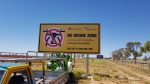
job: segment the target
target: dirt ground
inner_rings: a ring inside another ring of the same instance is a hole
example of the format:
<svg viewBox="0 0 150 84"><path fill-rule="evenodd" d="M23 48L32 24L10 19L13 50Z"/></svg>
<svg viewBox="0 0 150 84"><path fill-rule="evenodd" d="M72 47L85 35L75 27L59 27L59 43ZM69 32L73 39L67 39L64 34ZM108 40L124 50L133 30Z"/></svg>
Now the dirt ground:
<svg viewBox="0 0 150 84"><path fill-rule="evenodd" d="M102 60L94 59L90 59L90 68L89 66L90 72L89 72L92 76L92 78L88 79L80 79L78 80L78 84L150 84L150 71L148 70L143 70L139 68L137 68L135 64L124 63L120 62L115 62L111 60ZM75 71L80 71L85 72L85 64L86 60L84 59L76 59L76 61L74 71L77 72Z"/></svg>

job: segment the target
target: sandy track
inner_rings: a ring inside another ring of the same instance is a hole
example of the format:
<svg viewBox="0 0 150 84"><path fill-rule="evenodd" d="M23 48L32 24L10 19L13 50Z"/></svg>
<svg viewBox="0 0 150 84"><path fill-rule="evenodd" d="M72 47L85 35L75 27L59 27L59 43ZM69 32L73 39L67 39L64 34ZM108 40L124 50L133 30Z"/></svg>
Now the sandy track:
<svg viewBox="0 0 150 84"><path fill-rule="evenodd" d="M130 66L129 68L127 64L125 64L118 62L119 63L115 62L114 62L110 60L96 60L94 61L90 61L90 73L92 74L97 73L101 74L100 75L101 80L97 81L93 80L95 79L89 80L79 80L79 83L77 84L150 84L149 79L150 81L150 77L147 75L145 75L140 73L139 74L140 70L134 70L137 69ZM76 65L78 66L75 68L81 68L79 69L85 71L85 67L84 67L85 65L83 60L79 61L78 61ZM103 75L107 75L110 77L103 77Z"/></svg>
<svg viewBox="0 0 150 84"><path fill-rule="evenodd" d="M137 83L133 83L136 84L142 83L143 84L145 82L150 82L150 77L147 76L137 72L137 70L135 70L132 68L125 65L118 63L120 64L113 62L108 62L115 66L125 74L129 76L126 76L131 80ZM133 72L133 70L134 70L134 71Z"/></svg>

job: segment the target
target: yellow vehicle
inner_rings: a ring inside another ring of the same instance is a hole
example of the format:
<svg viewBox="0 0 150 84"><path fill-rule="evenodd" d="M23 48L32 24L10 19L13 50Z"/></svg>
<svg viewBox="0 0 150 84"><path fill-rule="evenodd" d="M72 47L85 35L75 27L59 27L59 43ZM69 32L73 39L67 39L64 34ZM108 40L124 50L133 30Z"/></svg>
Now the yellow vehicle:
<svg viewBox="0 0 150 84"><path fill-rule="evenodd" d="M65 84L67 81L67 76L68 78L67 72L63 71L57 71L53 72L49 71L45 71L44 67L42 65L43 69L44 70L40 71L32 70L31 67L31 63L34 62L40 62L44 64L45 63L41 60L16 60L18 61L14 60L0 60L1 61L0 64L0 84ZM24 62L24 64L20 63L23 62ZM13 63L16 62L18 63Z"/></svg>
<svg viewBox="0 0 150 84"><path fill-rule="evenodd" d="M1 84L33 84L36 82L34 81L33 81L31 69L29 65L28 64L24 64L23 66L23 64L13 63L0 63L0 74Z"/></svg>

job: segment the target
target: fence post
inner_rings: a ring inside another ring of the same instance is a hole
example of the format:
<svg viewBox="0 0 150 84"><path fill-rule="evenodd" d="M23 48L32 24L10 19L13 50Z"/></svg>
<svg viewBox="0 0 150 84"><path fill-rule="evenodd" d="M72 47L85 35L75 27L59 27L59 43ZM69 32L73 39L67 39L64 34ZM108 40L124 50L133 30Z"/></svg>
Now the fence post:
<svg viewBox="0 0 150 84"><path fill-rule="evenodd" d="M89 54L87 54L86 63L86 74L89 74Z"/></svg>
<svg viewBox="0 0 150 84"><path fill-rule="evenodd" d="M149 72L150 70L150 63L149 65Z"/></svg>

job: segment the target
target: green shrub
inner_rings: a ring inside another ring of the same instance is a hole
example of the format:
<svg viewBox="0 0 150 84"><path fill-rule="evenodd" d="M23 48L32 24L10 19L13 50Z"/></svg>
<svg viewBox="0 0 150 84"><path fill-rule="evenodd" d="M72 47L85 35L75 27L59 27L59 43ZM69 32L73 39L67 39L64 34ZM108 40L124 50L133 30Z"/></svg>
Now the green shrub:
<svg viewBox="0 0 150 84"><path fill-rule="evenodd" d="M80 79L80 76L86 72L80 71L74 71L73 74L74 72L74 76L76 80Z"/></svg>
<svg viewBox="0 0 150 84"><path fill-rule="evenodd" d="M99 76L97 75L94 75L93 78L95 81L99 81L103 79Z"/></svg>

